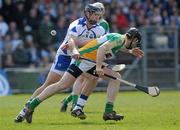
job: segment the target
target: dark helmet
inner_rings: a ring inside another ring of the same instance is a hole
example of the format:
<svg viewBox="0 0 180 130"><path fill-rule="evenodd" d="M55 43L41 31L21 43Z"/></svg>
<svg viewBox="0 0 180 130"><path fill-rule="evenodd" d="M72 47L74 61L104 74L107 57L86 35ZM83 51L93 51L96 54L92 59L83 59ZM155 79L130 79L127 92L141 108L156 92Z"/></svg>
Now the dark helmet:
<svg viewBox="0 0 180 130"><path fill-rule="evenodd" d="M137 38L137 43L140 43L141 41L141 35L138 29L133 27L134 28L130 28L126 33L127 37L131 39L132 38Z"/></svg>

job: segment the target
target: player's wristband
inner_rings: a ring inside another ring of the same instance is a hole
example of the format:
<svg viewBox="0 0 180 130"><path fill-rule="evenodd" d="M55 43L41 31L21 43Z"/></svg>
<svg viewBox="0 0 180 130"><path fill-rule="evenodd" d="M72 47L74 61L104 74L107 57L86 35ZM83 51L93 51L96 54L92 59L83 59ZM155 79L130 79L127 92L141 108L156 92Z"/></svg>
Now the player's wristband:
<svg viewBox="0 0 180 130"><path fill-rule="evenodd" d="M129 50L129 53L132 54L132 50Z"/></svg>

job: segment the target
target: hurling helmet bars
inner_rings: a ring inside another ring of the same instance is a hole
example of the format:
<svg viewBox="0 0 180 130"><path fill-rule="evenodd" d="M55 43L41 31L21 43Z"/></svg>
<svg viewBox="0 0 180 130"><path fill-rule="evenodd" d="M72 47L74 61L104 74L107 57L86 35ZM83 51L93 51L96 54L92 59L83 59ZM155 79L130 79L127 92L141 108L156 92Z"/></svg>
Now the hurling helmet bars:
<svg viewBox="0 0 180 130"><path fill-rule="evenodd" d="M84 9L86 19L92 24L96 24L97 22L98 21L94 21L90 20L90 19L87 15L88 12L90 16L91 15L94 13L101 15L101 9L92 4L88 4L85 8L85 11Z"/></svg>

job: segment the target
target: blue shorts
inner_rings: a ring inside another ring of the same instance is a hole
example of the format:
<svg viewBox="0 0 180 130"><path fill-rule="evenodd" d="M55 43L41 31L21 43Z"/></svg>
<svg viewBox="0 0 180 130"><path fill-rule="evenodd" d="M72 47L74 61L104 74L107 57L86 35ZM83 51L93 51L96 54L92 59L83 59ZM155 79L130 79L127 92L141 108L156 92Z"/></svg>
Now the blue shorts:
<svg viewBox="0 0 180 130"><path fill-rule="evenodd" d="M66 71L69 66L71 62L71 56L63 55L56 55L55 59L51 67L50 71L52 71L58 73L59 75L63 75L65 71Z"/></svg>

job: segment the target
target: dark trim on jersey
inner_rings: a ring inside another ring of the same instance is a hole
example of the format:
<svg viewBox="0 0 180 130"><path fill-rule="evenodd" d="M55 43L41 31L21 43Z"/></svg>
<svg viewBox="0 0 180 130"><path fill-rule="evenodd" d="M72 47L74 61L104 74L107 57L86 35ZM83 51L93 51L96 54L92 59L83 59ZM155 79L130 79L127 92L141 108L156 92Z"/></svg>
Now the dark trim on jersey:
<svg viewBox="0 0 180 130"><path fill-rule="evenodd" d="M85 29L84 29L81 34L78 35L78 37L82 35L84 32L85 31L87 30Z"/></svg>
<svg viewBox="0 0 180 130"><path fill-rule="evenodd" d="M89 30L94 34L94 37L92 38L96 38L96 34L93 30Z"/></svg>

